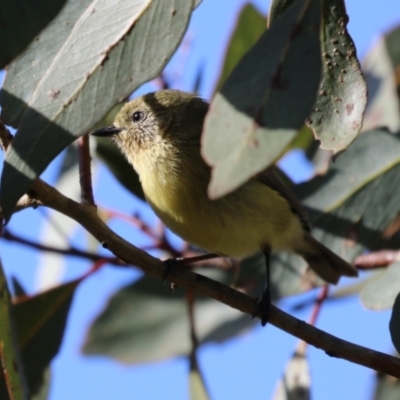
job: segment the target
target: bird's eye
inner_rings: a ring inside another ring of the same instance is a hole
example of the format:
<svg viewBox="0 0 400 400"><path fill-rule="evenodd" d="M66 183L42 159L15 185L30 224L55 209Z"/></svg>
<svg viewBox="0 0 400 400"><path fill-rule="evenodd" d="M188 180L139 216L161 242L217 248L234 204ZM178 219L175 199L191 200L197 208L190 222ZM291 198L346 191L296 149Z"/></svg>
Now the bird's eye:
<svg viewBox="0 0 400 400"><path fill-rule="evenodd" d="M140 111L137 111L133 113L132 118L133 122L139 122L143 119L144 115L144 113Z"/></svg>

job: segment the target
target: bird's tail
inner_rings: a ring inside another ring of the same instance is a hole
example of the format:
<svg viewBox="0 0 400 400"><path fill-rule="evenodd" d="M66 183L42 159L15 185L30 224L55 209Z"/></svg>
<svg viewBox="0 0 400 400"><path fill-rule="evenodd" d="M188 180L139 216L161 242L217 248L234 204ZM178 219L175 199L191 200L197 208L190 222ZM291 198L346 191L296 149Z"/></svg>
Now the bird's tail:
<svg viewBox="0 0 400 400"><path fill-rule="evenodd" d="M305 242L297 252L303 257L308 264L321 278L330 283L336 284L341 275L353 277L358 277L358 272L355 267L352 266L315 239L306 231L304 236Z"/></svg>

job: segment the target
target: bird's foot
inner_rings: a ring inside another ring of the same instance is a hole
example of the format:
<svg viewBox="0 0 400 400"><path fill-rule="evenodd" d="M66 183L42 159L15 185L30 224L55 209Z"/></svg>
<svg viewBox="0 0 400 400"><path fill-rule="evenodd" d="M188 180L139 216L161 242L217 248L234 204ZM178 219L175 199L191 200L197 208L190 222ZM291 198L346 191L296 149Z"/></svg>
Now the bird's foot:
<svg viewBox="0 0 400 400"><path fill-rule="evenodd" d="M271 297L270 292L267 287L263 292L261 297L258 301L256 308L252 316L252 320L253 319L260 313L261 313L261 324L264 328L268 322L270 313L271 305Z"/></svg>
<svg viewBox="0 0 400 400"><path fill-rule="evenodd" d="M163 284L167 283L166 282L166 279L168 276L173 266L177 263L183 260L184 259L180 257L178 258L173 258L167 259L162 262L165 267L165 270L163 276Z"/></svg>

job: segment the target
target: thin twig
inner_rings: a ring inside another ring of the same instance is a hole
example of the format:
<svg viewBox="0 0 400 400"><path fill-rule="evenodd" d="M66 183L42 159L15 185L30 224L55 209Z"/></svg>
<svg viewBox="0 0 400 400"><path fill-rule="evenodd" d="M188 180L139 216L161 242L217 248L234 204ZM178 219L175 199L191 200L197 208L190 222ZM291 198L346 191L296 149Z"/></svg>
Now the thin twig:
<svg viewBox="0 0 400 400"><path fill-rule="evenodd" d="M315 326L317 319L319 316L322 306L323 303L326 299L328 295L329 291L329 285L327 284L322 287L318 296L316 300L309 320L309 324Z"/></svg>
<svg viewBox="0 0 400 400"><path fill-rule="evenodd" d="M81 191L81 201L89 204L95 206L93 194L92 184L91 169L91 161L89 145L89 139L88 135L83 135L78 140L78 148L79 170L79 175Z"/></svg>
<svg viewBox="0 0 400 400"><path fill-rule="evenodd" d="M155 249L162 250L169 253L173 258L178 258L182 256L182 252L175 249L174 247L168 239L166 235L166 230L164 229L164 225L162 225L162 229L155 229L144 221L137 215L129 215L113 210L102 210L108 218L118 218L130 223L153 240L153 244L145 247L149 250Z"/></svg>
<svg viewBox="0 0 400 400"><path fill-rule="evenodd" d="M94 253L92 253L80 250L74 247L70 247L69 249L63 249L38 243L25 238L20 237L11 233L9 229L5 229L2 236L2 239L12 242L18 243L41 251L44 251L67 256L73 256L82 258L94 261L104 260L109 263L115 265L127 265L122 261L115 257L104 256Z"/></svg>
<svg viewBox="0 0 400 400"><path fill-rule="evenodd" d="M309 321L309 325L315 326L321 310L323 302L326 300L329 292L329 285L325 284L321 289L318 296L315 300L311 315ZM296 348L296 354L300 356L304 357L306 356L308 343L301 339Z"/></svg>
<svg viewBox="0 0 400 400"><path fill-rule="evenodd" d="M368 270L375 269L384 268L393 263L400 260L400 251L396 250L381 250L365 254L363 254L357 257L354 262L355 267L360 270Z"/></svg>

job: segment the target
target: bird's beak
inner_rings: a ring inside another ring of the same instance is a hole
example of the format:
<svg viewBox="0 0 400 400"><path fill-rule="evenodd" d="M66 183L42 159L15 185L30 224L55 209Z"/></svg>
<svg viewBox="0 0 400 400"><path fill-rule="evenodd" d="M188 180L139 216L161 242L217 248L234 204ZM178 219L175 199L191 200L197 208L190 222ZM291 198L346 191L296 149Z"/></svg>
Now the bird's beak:
<svg viewBox="0 0 400 400"><path fill-rule="evenodd" d="M108 127L102 128L93 132L91 132L91 135L104 137L109 136L111 136L120 133L122 130L122 128L119 128L114 126L110 126Z"/></svg>

